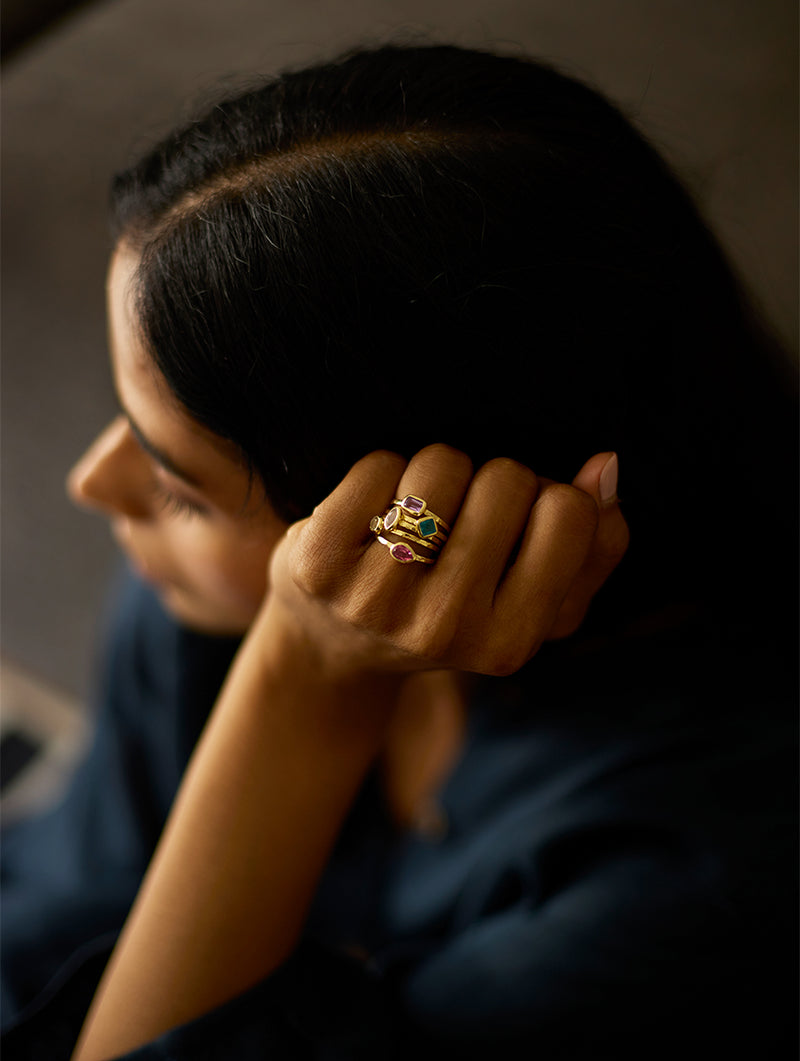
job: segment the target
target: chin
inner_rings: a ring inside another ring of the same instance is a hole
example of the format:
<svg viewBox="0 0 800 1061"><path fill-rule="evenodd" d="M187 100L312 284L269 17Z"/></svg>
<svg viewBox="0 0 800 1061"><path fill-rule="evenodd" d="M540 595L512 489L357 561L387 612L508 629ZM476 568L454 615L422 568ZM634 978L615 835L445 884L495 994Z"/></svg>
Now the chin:
<svg viewBox="0 0 800 1061"><path fill-rule="evenodd" d="M191 593L173 584L157 586L157 592L166 611L183 626L200 633L216 636L243 636L255 617L256 608L245 614L243 610L237 610L227 606L219 605Z"/></svg>

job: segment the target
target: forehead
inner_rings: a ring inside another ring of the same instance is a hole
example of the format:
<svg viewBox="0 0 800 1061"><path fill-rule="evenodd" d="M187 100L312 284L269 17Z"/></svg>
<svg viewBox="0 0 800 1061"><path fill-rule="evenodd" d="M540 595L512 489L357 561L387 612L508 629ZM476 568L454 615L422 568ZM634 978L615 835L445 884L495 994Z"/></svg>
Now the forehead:
<svg viewBox="0 0 800 1061"><path fill-rule="evenodd" d="M112 362L115 374L119 367L135 368L151 376L154 385L164 390L164 401L174 401L164 379L160 375L153 360L146 349L135 310L137 274L139 259L138 255L122 243L114 252L110 260L106 281L106 301Z"/></svg>
<svg viewBox="0 0 800 1061"><path fill-rule="evenodd" d="M158 462L164 467L172 466L184 470L183 478L198 483L220 506L233 510L240 509L252 486L244 461L237 447L216 435L192 418L173 395L167 383L146 348L135 313L137 255L122 246L112 255L107 278L107 300L111 367L119 402L134 428L134 432L150 453L163 454L168 458Z"/></svg>
<svg viewBox="0 0 800 1061"><path fill-rule="evenodd" d="M123 245L116 249L109 264L106 285L109 349L113 377L118 398L123 409L142 429L142 434L150 436L144 428L156 418L162 424L191 433L200 441L213 445L219 440L189 416L173 395L166 380L147 349L136 314L136 277L139 261L136 254Z"/></svg>

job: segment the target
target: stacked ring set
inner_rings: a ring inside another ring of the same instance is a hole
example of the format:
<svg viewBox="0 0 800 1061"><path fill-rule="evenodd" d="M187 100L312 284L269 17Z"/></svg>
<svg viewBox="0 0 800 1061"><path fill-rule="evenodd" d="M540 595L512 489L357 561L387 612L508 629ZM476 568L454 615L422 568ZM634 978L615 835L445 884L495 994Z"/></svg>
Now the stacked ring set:
<svg viewBox="0 0 800 1061"><path fill-rule="evenodd" d="M414 495L408 495L401 500L395 499L384 515L373 517L369 526L379 542L388 547L392 558L400 563L418 563L432 564L436 561L439 551L446 541L450 528L446 522L428 509L425 500Z"/></svg>

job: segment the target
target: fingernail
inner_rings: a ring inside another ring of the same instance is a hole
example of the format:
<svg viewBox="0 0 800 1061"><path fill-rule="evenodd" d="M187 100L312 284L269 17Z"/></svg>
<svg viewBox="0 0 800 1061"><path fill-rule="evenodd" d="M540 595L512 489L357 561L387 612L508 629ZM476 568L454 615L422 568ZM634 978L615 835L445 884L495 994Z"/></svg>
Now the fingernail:
<svg viewBox="0 0 800 1061"><path fill-rule="evenodd" d="M607 461L602 470L599 480L599 490L601 503L607 506L616 500L618 479L618 459L615 452Z"/></svg>

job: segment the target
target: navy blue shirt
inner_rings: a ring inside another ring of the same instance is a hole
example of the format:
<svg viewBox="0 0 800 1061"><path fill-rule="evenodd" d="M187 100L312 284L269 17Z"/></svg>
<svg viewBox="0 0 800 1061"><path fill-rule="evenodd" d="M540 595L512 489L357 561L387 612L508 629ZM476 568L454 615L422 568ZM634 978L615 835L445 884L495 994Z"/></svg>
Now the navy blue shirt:
<svg viewBox="0 0 800 1061"><path fill-rule="evenodd" d="M762 1059L793 1053L796 976L796 726L784 686L763 662L725 682L719 667L735 662L710 653L697 628L682 627L612 649L548 645L520 675L477 684L463 754L441 792L431 829L403 832L392 823L376 775L367 777L319 886L299 947L280 969L240 997L125 1057L174 1061L480 1057L556 1059L702 1057L749 1049ZM185 631L166 615L149 589L130 580L115 615L99 685L96 738L64 801L46 816L14 827L3 840L3 1059L68 1059L96 985L163 827L182 774L238 643Z"/></svg>

